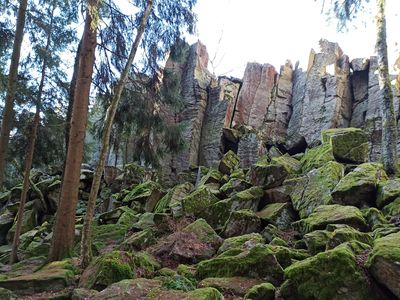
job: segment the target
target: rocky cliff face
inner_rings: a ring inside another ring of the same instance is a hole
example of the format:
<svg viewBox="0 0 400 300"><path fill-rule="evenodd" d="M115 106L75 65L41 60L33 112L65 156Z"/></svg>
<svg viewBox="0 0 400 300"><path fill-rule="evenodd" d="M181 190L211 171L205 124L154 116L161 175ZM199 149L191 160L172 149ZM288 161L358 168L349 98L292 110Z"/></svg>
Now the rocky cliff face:
<svg viewBox="0 0 400 300"><path fill-rule="evenodd" d="M311 51L307 70L302 70L288 61L281 67L278 73L271 64L248 63L242 80L226 77L214 78L207 69L208 59L206 47L199 42L191 46L186 45L187 54L178 60L170 56L165 69L174 72L180 77L182 95L184 99L184 107L175 121L184 125L187 148L175 158L168 158L170 169L177 173L191 166L203 165L210 166L230 149L237 152L241 158L242 167L248 167L269 150L272 145L277 146L280 151L292 154L303 151L308 146L318 145L321 141L320 131L331 128L354 127L363 128L369 135L370 160L378 160L380 151L380 117L376 58L349 60L337 43L320 40L320 52ZM396 111L398 100L396 95L395 103Z"/></svg>

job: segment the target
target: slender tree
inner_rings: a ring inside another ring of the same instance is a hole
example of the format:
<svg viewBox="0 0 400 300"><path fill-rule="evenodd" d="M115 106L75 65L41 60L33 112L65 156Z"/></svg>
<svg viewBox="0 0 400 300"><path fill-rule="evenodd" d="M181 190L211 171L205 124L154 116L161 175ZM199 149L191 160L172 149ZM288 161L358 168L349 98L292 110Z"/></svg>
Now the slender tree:
<svg viewBox="0 0 400 300"><path fill-rule="evenodd" d="M52 243L49 255L49 261L59 260L70 254L74 245L75 221L77 203L80 179L80 170L83 154L84 143L90 91L95 57L97 24L99 16L99 8L101 0L87 0L85 23L83 34L76 85L75 90L67 155L58 208L53 233Z"/></svg>
<svg viewBox="0 0 400 300"><path fill-rule="evenodd" d="M376 48L376 52L378 59L378 74L380 90L380 96L382 105L380 110L382 121L382 136L381 145L382 159L385 171L389 174L395 174L397 170L397 131L396 118L394 110L392 87L390 82L390 78L388 64L387 43L386 34L386 21L385 14L386 0L376 0L377 7L376 24L377 33ZM363 4L369 0L335 0L333 8L334 15L339 21L338 29L344 28L347 22L355 18L359 12L363 10Z"/></svg>
<svg viewBox="0 0 400 300"><path fill-rule="evenodd" d="M17 218L16 228L15 233L13 238L12 249L10 257L10 264L14 263L18 260L17 253L23 220L24 208L29 187L30 169L31 171L33 159L38 129L40 122L40 115L42 98L45 82L47 66L49 57L48 53L51 45L53 28L54 14L56 7L57 7L55 1L49 11L50 17L50 23L47 29L47 39L44 51L41 75L36 102L36 111L32 123L30 136L28 140L28 144L26 149L25 166L23 184Z"/></svg>
<svg viewBox="0 0 400 300"><path fill-rule="evenodd" d="M0 134L0 191L3 187L4 175L7 153L10 134L14 117L14 94L15 96L17 77L22 43L24 31L27 5L27 0L21 0L19 5L16 29L14 40L13 49L9 71L7 88L4 111L3 112L3 117Z"/></svg>
<svg viewBox="0 0 400 300"><path fill-rule="evenodd" d="M120 98L126 82L140 43L149 17L153 6L153 0L147 0L147 4L139 26L138 28L136 37L131 49L128 60L122 73L121 74L116 86L112 97L111 104L107 111L103 133L102 140L102 145L99 159L97 163L92 184L89 198L82 232L81 249L82 267L86 267L90 263L92 255L91 252L91 241L90 237L91 233L91 225L95 206L106 158L108 152L110 136L113 122Z"/></svg>

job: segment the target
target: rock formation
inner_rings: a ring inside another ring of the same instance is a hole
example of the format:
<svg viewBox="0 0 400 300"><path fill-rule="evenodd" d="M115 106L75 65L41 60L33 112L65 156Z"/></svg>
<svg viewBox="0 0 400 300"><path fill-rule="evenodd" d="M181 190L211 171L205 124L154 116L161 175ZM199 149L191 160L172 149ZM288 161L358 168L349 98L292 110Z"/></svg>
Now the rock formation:
<svg viewBox="0 0 400 300"><path fill-rule="evenodd" d="M369 159L378 160L380 153L381 120L379 108L377 69L376 57L349 60L337 43L321 40L319 53L311 49L307 71L303 71L297 64L294 68L289 60L281 67L279 74L271 64L248 63L242 80L226 77L214 78L207 69L208 55L205 46L199 42L191 46L184 45L180 59L170 56L165 70L174 72L181 77L181 91L185 107L180 111L176 122L185 125L184 139L187 145L187 149L165 164L177 173L191 166L203 165L210 166L229 150L236 152L241 158L241 165L246 168L255 163L260 156L268 152L272 144L282 152L294 154L321 143L321 130L332 128L345 128L350 126L364 129L368 136L369 148ZM397 111L398 97L395 97L395 106Z"/></svg>

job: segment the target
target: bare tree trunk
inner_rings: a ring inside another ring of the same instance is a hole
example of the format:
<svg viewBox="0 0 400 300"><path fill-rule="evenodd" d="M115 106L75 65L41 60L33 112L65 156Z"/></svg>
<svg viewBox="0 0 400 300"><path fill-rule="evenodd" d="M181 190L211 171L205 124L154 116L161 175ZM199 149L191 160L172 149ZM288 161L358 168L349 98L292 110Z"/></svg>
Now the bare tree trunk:
<svg viewBox="0 0 400 300"><path fill-rule="evenodd" d="M4 189L3 188L4 174L9 140L10 132L12 127L14 116L14 98L16 89L18 70L20 58L21 46L23 38L25 24L27 4L27 0L21 0L18 12L17 22L10 67L8 76L8 80L6 96L0 135L0 190Z"/></svg>
<svg viewBox="0 0 400 300"><path fill-rule="evenodd" d="M66 117L65 130L65 148L67 152L69 140L70 123L71 121L72 111L74 99L76 82L78 73L80 52L81 52L82 39L81 39L78 45L77 52L75 57L73 73L70 85L69 94L68 105ZM62 169L65 169L65 165L64 168Z"/></svg>
<svg viewBox="0 0 400 300"><path fill-rule="evenodd" d="M381 111L382 121L382 142L381 144L382 158L385 171L389 174L395 174L397 169L397 133L396 118L394 110L393 97L392 89L389 75L388 62L386 32L385 6L387 2L384 0L377 0L378 8L378 13L376 18L377 36L376 50L378 58L378 66L379 78L380 94L382 101Z"/></svg>
<svg viewBox="0 0 400 300"><path fill-rule="evenodd" d="M53 233L52 243L49 255L49 261L60 260L70 254L74 245L75 221L80 179L80 169L83 156L83 152L88 110L89 97L95 58L97 22L98 16L98 10L101 0L88 0L87 3L85 24L82 41L82 47L79 62L79 67L75 91L71 122L70 133L67 155L60 196Z"/></svg>
<svg viewBox="0 0 400 300"><path fill-rule="evenodd" d="M91 227L97 195L99 190L102 175L104 167L105 161L109 146L110 135L113 122L120 98L129 74L130 69L132 65L149 17L153 6L153 0L148 0L144 14L141 20L135 40L132 46L128 60L115 88L111 103L107 110L104 129L102 137L102 146L98 162L97 163L91 189L86 212L84 220L84 224L82 232L81 249L81 263L82 267L86 267L90 262L92 257L91 248Z"/></svg>
<svg viewBox="0 0 400 300"><path fill-rule="evenodd" d="M10 259L10 264L12 264L18 260L17 253L23 220L24 208L26 201L27 194L29 187L30 176L30 172L32 165L35 147L40 120L41 103L43 92L46 75L47 64L48 60L47 55L49 51L51 43L53 20L54 22L54 12L56 8L56 5L54 5L51 11L51 19L49 29L47 34L47 38L45 50L45 54L43 61L40 80L36 102L36 110L34 118L32 122L32 127L30 137L27 148L27 152L25 160L25 167L23 185L19 207L15 234L14 234L11 254Z"/></svg>

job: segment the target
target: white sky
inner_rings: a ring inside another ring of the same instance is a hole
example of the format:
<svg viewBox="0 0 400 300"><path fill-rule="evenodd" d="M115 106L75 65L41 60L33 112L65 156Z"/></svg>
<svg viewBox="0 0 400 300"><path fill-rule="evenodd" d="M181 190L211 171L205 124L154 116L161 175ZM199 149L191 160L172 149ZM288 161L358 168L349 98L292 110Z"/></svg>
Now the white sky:
<svg viewBox="0 0 400 300"><path fill-rule="evenodd" d="M310 49L319 50L318 42L321 37L333 42L338 42L345 54L349 55L350 59L374 55L375 35L375 0L370 0L369 10L358 17L357 22L351 24L347 32L337 34L335 20L328 24L326 15L321 14L323 0L199 0L196 9L198 16L197 36L186 38L192 44L198 39L207 46L208 52L211 60L216 54L215 71L210 64L209 69L219 75L226 75L242 78L246 62L270 63L278 69L289 58L293 64L298 60L303 68L307 66ZM400 40L400 0L387 0L386 12L387 16L389 57L391 65L397 57L398 49L396 42ZM331 0L325 0L325 10L330 4ZM219 47L217 42L221 39Z"/></svg>

